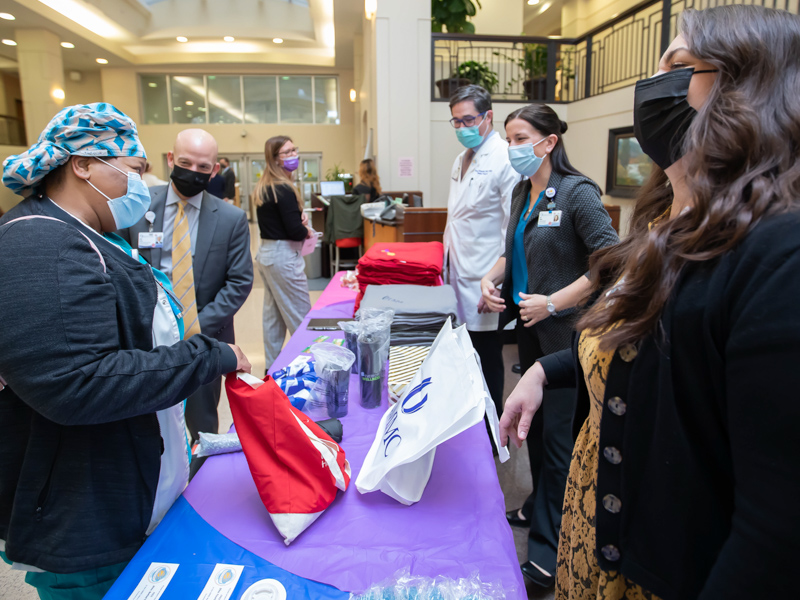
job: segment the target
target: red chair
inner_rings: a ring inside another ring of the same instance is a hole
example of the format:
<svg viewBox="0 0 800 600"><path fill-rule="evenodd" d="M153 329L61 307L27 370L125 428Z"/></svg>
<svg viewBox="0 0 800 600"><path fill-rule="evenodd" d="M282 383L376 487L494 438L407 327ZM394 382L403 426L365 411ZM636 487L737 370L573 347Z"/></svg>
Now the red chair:
<svg viewBox="0 0 800 600"><path fill-rule="evenodd" d="M362 253L362 249L363 239L358 237L352 237L335 240L333 250L335 251L331 253L331 271L332 275L339 271L340 261L340 248L358 248L358 256L360 257ZM358 257L352 262L352 266L357 265ZM347 261L345 264L350 267L351 261Z"/></svg>

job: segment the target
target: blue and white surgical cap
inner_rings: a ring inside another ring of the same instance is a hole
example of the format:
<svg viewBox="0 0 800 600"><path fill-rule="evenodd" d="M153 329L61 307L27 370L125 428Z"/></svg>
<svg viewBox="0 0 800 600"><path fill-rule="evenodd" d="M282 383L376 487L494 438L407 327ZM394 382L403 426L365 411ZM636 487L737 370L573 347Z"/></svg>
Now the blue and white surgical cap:
<svg viewBox="0 0 800 600"><path fill-rule="evenodd" d="M17 194L26 195L35 190L47 174L67 162L71 155L109 157L147 157L138 136L136 124L126 115L109 103L94 103L86 105L77 105L64 108L51 120L34 145L22 154L10 156L3 163L3 184Z"/></svg>

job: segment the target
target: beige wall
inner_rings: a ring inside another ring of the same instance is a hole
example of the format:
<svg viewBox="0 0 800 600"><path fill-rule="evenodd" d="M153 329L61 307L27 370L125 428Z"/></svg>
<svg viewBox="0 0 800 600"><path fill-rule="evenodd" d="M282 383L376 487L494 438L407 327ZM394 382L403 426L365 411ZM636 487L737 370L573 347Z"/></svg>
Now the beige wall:
<svg viewBox="0 0 800 600"><path fill-rule="evenodd" d="M355 172L360 158L355 151L355 105L349 101L349 90L354 87L353 70L287 68L270 65L269 70L241 69L221 69L216 66L212 71L217 74L231 73L339 75L339 82L341 125L319 125L289 124L279 125L253 124L233 125L213 124L199 126L210 132L217 140L221 154L263 153L265 140L275 135L289 135L303 152L321 152L323 156L321 170L323 174L336 162L346 171ZM142 114L138 80L139 71L135 69L103 69L101 73L103 100L114 105L138 122L142 121ZM189 126L184 124L177 125L139 125L139 134L156 175L162 178L166 178L161 157L171 150L177 133ZM174 70L147 69L146 73L175 72ZM180 73L204 73L200 70L185 68Z"/></svg>
<svg viewBox="0 0 800 600"><path fill-rule="evenodd" d="M476 34L491 35L521 35L523 27L523 0L488 0L481 3L482 7L471 20L474 25Z"/></svg>
<svg viewBox="0 0 800 600"><path fill-rule="evenodd" d="M634 86L625 88L566 105L568 109L568 131L563 138L569 157L574 166L598 183L601 189L605 190L606 178L609 130L633 125L633 106ZM623 236L627 234L634 203L632 199L617 198L603 195L603 203L621 206L620 232Z"/></svg>
<svg viewBox="0 0 800 600"><path fill-rule="evenodd" d="M568 0L562 8L561 19L561 35L565 37L577 37L605 23L619 14L639 4L641 0Z"/></svg>
<svg viewBox="0 0 800 600"><path fill-rule="evenodd" d="M69 70L64 75L65 106L80 104L88 104L103 101L103 95L101 81L100 70L96 71L84 71L80 72L81 81L76 82L71 79Z"/></svg>

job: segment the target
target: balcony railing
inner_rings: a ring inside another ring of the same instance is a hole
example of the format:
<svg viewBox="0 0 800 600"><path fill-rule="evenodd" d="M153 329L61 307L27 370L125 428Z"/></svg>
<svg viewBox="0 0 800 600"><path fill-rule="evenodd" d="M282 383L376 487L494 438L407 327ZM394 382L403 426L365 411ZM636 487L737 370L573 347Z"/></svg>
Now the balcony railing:
<svg viewBox="0 0 800 600"><path fill-rule="evenodd" d="M631 85L657 71L660 58L676 34L679 15L686 8L700 9L729 4L751 4L786 10L795 14L800 13L800 0L760 0L740 1L714 0L647 0L579 38L469 35L432 33L432 69L431 100L445 102L457 87L473 82L491 90L493 101L565 103L579 100Z"/></svg>
<svg viewBox="0 0 800 600"><path fill-rule="evenodd" d="M24 122L17 117L4 115L0 115L0 145L5 145L22 146L27 145Z"/></svg>

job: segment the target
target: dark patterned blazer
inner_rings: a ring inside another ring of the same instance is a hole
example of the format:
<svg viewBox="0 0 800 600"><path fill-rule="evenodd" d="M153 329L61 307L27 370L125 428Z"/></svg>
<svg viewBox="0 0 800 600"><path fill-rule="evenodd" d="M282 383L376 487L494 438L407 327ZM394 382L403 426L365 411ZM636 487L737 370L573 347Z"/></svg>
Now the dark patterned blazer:
<svg viewBox="0 0 800 600"><path fill-rule="evenodd" d="M563 176L553 171L548 182L548 187L557 190L554 197L555 209L562 211L560 227L537 227L539 213L547 210L549 199L544 197L530 217L524 233L525 253L528 271L528 291L532 294L550 295L572 283L588 270L588 258L594 251L619 242L618 236L611 224L611 220L600 199L601 191L595 182L584 176L569 175ZM505 275L501 293L507 308L501 315L499 323L500 329L518 316L519 310L512 298L512 263L514 234L524 209L527 205L531 184L527 177L515 187L512 193L511 214L506 236ZM548 354L570 347L572 333L577 317L577 308L563 310L534 325L543 353Z"/></svg>

